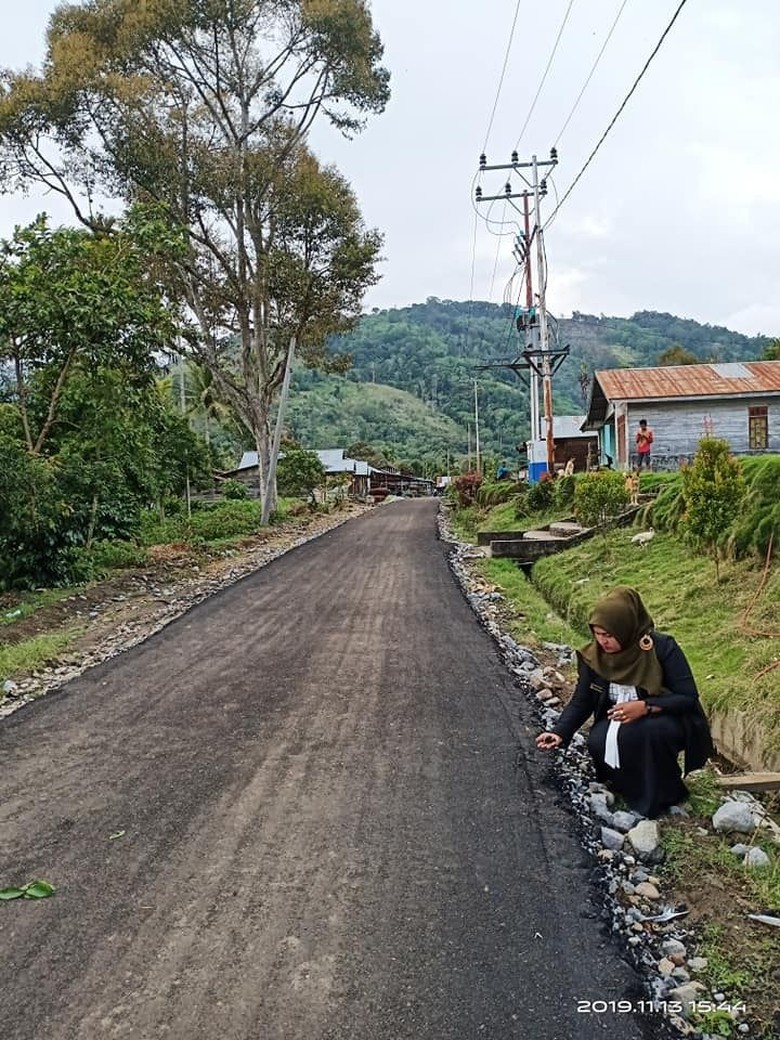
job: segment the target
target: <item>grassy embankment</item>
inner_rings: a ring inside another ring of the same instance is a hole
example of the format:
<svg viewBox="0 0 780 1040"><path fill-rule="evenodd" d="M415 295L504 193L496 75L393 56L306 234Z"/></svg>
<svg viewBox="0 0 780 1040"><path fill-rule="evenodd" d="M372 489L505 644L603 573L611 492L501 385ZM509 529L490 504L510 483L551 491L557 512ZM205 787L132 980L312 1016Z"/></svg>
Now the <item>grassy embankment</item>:
<svg viewBox="0 0 780 1040"><path fill-rule="evenodd" d="M621 583L639 588L659 628L673 633L686 651L707 707L724 711L740 708L758 716L769 747L780 748L780 611L780 576L750 559L723 564L719 581L712 560L693 553L681 539L658 531L644 550L629 541L636 529L618 529L535 563L530 581L511 560L488 558L474 563L485 580L500 589L505 596L504 625L521 644L537 648L544 640L577 646L588 638L587 613L592 604L606 589ZM703 832L720 801L715 775L707 768L687 778L691 794L691 817L663 820L662 837L667 859L660 870L667 896L694 906L697 955L707 959L707 966L698 976L714 991L724 991L730 1004L743 1001L757 1037L776 1038L777 982L780 977L780 938L772 928L750 922L745 914L769 910L780 915L780 855L774 842L756 834L738 838L761 846L771 859L770 868L748 872L730 850L734 837ZM460 536L474 541L478 530L519 530L542 526L561 515L537 514L517 520L512 501L490 509L471 508L457 512L454 523ZM699 1016L698 1027L721 1037L738 1037L736 1024L723 1009ZM770 809L780 809L780 798L766 799Z"/></svg>
<svg viewBox="0 0 780 1040"><path fill-rule="evenodd" d="M533 645L540 640L562 641L575 645L588 639L587 616L590 606L606 590L616 585L632 585L641 592L659 630L671 632L684 648L698 682L703 703L708 709L748 711L761 726L769 749L780 751L780 574L775 566L767 574L754 558L721 563L719 581L711 558L695 554L682 539L659 531L644 549L630 543L636 529L617 529L535 563L529 582L510 559L486 559L478 565L485 579L503 590L515 618L509 623L517 639ZM461 535L475 540L477 530L514 530L543 525L555 517L547 513L517 521L511 501L490 509L460 511L456 523Z"/></svg>

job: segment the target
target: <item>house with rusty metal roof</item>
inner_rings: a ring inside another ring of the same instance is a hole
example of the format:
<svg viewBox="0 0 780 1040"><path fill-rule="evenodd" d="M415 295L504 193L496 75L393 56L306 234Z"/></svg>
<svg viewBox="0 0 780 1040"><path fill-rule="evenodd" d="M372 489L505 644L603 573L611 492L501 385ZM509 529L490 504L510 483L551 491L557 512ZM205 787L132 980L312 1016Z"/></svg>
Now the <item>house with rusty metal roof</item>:
<svg viewBox="0 0 780 1040"><path fill-rule="evenodd" d="M706 435L726 439L735 455L780 453L780 361L756 361L702 364L639 369L614 369L598 371L594 374L587 414L581 430L598 432L602 461L621 469L631 468L636 462L635 434L641 419L646 419L654 435L651 457L660 468L673 468L696 453L700 439Z"/></svg>

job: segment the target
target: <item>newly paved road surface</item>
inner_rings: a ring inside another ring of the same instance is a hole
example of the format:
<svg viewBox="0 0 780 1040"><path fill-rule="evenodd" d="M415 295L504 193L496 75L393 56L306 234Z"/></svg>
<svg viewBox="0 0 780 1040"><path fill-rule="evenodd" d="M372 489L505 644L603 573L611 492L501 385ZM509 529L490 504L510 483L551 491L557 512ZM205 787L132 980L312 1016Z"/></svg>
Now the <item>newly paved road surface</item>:
<svg viewBox="0 0 780 1040"><path fill-rule="evenodd" d="M58 887L51 899L0 904L0 1039L5 1040L584 1040L647 1040L657 1027L629 1014L577 1013L578 1000L641 999L636 978L602 933L589 882L589 866L547 774L550 765L532 749L533 724L495 650L454 583L435 529L435 502L413 501L386 505L299 548L201 605L145 643L0 723L0 886L42 877Z"/></svg>

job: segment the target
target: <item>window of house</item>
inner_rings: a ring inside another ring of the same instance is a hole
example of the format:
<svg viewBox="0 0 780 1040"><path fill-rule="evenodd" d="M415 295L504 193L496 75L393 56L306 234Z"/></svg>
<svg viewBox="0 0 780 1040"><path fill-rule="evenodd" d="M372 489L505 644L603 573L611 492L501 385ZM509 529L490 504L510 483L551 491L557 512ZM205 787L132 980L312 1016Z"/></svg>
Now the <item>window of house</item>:
<svg viewBox="0 0 780 1040"><path fill-rule="evenodd" d="M748 408L749 442L749 448L755 450L764 450L768 448L768 410L767 406L760 406Z"/></svg>

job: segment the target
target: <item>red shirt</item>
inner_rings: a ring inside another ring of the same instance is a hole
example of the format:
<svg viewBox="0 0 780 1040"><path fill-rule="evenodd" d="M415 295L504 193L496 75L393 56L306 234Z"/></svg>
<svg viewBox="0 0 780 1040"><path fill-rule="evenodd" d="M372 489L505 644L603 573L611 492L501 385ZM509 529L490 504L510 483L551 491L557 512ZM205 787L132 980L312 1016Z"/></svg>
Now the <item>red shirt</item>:
<svg viewBox="0 0 780 1040"><path fill-rule="evenodd" d="M636 436L637 449L640 454L645 454L650 452L653 441L653 431L648 427L644 428L641 428L637 431Z"/></svg>

